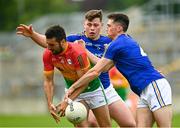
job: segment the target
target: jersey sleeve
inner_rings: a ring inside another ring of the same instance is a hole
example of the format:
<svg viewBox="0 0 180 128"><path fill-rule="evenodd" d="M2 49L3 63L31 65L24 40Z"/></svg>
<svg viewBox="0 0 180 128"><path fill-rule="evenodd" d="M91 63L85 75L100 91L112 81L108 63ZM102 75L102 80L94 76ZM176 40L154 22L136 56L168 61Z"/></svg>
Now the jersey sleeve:
<svg viewBox="0 0 180 128"><path fill-rule="evenodd" d="M106 45L106 47L104 55L104 57L108 59L113 60L114 57L117 51L115 44L115 42L110 43L107 47Z"/></svg>
<svg viewBox="0 0 180 128"><path fill-rule="evenodd" d="M86 54L87 53L83 53L81 54L80 54L77 56L75 62L74 60L74 65L76 70L85 69L89 68L90 67L90 63Z"/></svg>
<svg viewBox="0 0 180 128"><path fill-rule="evenodd" d="M85 69L90 67L90 62L87 55L85 50L82 46L78 44L79 46L75 48L77 49L73 54L73 58L74 66L76 70Z"/></svg>
<svg viewBox="0 0 180 128"><path fill-rule="evenodd" d="M68 42L73 42L77 40L80 40L80 36L76 35L69 35L71 36L67 36L66 39Z"/></svg>
<svg viewBox="0 0 180 128"><path fill-rule="evenodd" d="M53 72L54 71L54 67L52 63L52 55L50 51L46 49L43 54L43 60L44 70L44 74L48 74Z"/></svg>

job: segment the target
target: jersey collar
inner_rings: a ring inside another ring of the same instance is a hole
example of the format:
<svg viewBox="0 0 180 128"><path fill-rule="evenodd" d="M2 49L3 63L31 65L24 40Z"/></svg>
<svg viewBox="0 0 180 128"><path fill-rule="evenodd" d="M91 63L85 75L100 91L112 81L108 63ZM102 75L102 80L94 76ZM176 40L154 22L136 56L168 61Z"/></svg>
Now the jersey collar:
<svg viewBox="0 0 180 128"><path fill-rule="evenodd" d="M59 55L60 55L64 54L67 50L69 45L68 41L67 44L63 51L63 52L60 53Z"/></svg>

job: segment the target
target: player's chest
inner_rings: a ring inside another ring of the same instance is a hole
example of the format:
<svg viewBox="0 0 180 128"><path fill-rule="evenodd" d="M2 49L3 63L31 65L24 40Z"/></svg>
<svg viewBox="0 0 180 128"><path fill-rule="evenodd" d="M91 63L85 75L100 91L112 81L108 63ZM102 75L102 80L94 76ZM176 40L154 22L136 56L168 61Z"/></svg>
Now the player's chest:
<svg viewBox="0 0 180 128"><path fill-rule="evenodd" d="M74 70L75 68L74 67L73 58L66 56L55 56L53 57L52 58L52 62L54 66L55 67L59 69L61 71L65 71Z"/></svg>

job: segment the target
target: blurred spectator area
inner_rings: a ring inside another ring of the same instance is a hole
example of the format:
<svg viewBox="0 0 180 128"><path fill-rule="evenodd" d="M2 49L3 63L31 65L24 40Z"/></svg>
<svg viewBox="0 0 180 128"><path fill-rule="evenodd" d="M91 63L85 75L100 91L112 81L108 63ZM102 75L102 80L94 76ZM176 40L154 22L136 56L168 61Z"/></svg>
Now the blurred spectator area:
<svg viewBox="0 0 180 128"><path fill-rule="evenodd" d="M141 7L133 7L128 9L123 12L130 16L130 24L129 28L128 33L134 37L148 54L152 61L155 67L159 69L163 73L164 73L171 84L173 91L173 97L178 97L180 88L180 47L179 43L180 39L180 14L178 13L176 14L172 13L171 3L165 6L163 2L158 2L155 0L150 3L145 4ZM15 31L9 33L0 33L0 100L6 102L8 105L8 101L21 99L22 101L26 101L30 99L37 101L44 100L43 85L43 73L42 56L43 48L36 45L29 39L16 35ZM65 28L67 35L75 33L81 33L83 30L83 25L82 27L84 13L72 13L68 15L58 14L47 15L36 20L32 22L34 28L37 32L44 33L47 28L52 25L56 24L60 24ZM55 81L56 90L55 91L56 98L60 100L64 93L64 82L63 78L59 72L56 72ZM163 4L164 11L153 11L155 6ZM109 12L104 12L104 22L106 22L106 17ZM0 113L2 113L4 109L0 109ZM172 0L178 3L178 0ZM105 32L105 28L102 32L104 34ZM2 104L0 104L0 108L2 108Z"/></svg>

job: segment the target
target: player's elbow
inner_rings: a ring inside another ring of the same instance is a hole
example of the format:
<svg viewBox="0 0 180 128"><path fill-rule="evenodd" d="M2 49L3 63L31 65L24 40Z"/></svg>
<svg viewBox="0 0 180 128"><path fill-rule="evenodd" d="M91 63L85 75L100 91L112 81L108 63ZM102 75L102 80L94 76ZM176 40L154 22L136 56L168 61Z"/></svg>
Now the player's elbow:
<svg viewBox="0 0 180 128"><path fill-rule="evenodd" d="M51 81L44 81L44 89L49 89L47 88L53 87L53 82Z"/></svg>

